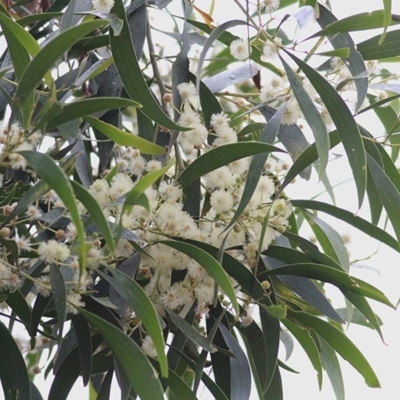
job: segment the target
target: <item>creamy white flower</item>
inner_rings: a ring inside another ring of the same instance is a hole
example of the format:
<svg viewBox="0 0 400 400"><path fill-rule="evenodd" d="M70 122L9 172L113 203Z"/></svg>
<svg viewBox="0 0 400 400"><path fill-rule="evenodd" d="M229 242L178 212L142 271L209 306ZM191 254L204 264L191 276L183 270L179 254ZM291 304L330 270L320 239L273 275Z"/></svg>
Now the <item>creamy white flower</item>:
<svg viewBox="0 0 400 400"><path fill-rule="evenodd" d="M248 169L249 165L249 160L246 158L241 158L243 159L236 160L229 164L228 165L229 168L233 174L240 175L244 174Z"/></svg>
<svg viewBox="0 0 400 400"><path fill-rule="evenodd" d="M111 185L109 189L109 195L112 200L114 200L125 194L130 191L133 187L134 185L130 177L127 175L123 173L117 173L113 178L111 182Z"/></svg>
<svg viewBox="0 0 400 400"><path fill-rule="evenodd" d="M27 166L27 160L20 154L16 152L21 151L28 150L32 150L34 149L33 145L27 142L24 142L17 146L14 151L17 151L12 153L8 156L11 168L16 169L20 169L25 170Z"/></svg>
<svg viewBox="0 0 400 400"><path fill-rule="evenodd" d="M270 13L278 9L280 4L280 0L261 0L260 5L260 9L266 8L265 9L266 13Z"/></svg>
<svg viewBox="0 0 400 400"><path fill-rule="evenodd" d="M163 294L160 295L160 299L163 305L168 308L173 310L180 306L187 304L191 299L191 295L188 289L184 288L180 283L176 282Z"/></svg>
<svg viewBox="0 0 400 400"><path fill-rule="evenodd" d="M29 239L28 240L25 236L21 236L15 240L15 242L20 252L29 251L31 250L31 244L32 244Z"/></svg>
<svg viewBox="0 0 400 400"><path fill-rule="evenodd" d="M286 125L292 125L296 123L303 115L299 105L296 99L294 98L293 98L288 101L287 101L285 110L281 120L281 124Z"/></svg>
<svg viewBox="0 0 400 400"><path fill-rule="evenodd" d="M216 190L211 194L210 201L211 206L214 208L217 213L222 213L231 210L233 206L233 199L232 195L228 192L223 190Z"/></svg>
<svg viewBox="0 0 400 400"><path fill-rule="evenodd" d="M138 177L141 177L146 167L146 160L141 156L135 156L137 157L132 157L129 161L129 167L128 169L130 172Z"/></svg>
<svg viewBox="0 0 400 400"><path fill-rule="evenodd" d="M133 254L134 250L133 246L132 246L128 240L124 239L120 239L118 242L117 247L116 245L115 257L122 257L126 258L131 256Z"/></svg>
<svg viewBox="0 0 400 400"><path fill-rule="evenodd" d="M143 352L148 356L153 358L157 358L158 355L151 337L150 336L146 336L143 341L141 347Z"/></svg>
<svg viewBox="0 0 400 400"><path fill-rule="evenodd" d="M195 310L196 315L200 316L204 316L203 315L207 318L209 316L209 312L210 310L208 306L206 304L202 303L198 303Z"/></svg>
<svg viewBox="0 0 400 400"><path fill-rule="evenodd" d="M213 145L215 147L231 143L236 143L237 141L237 135L235 131L230 127L226 125L224 125L217 128L216 131L217 138L214 140Z"/></svg>
<svg viewBox="0 0 400 400"><path fill-rule="evenodd" d="M230 45L230 52L231 54L235 59L240 61L245 60L249 57L251 49L248 41L242 40L244 39L237 39L233 41L232 41Z"/></svg>
<svg viewBox="0 0 400 400"><path fill-rule="evenodd" d="M210 285L204 284L200 284L199 283L195 289L195 295L197 299L200 303L211 304L213 303L214 295L214 285Z"/></svg>
<svg viewBox="0 0 400 400"><path fill-rule="evenodd" d="M210 121L210 123L214 128L215 129L219 128L223 126L229 126L229 122L230 120L228 116L228 115L223 112L219 112L221 113L212 114Z"/></svg>
<svg viewBox="0 0 400 400"><path fill-rule="evenodd" d="M265 84L267 85L262 86L260 93L260 98L261 102L268 102L273 100L278 96L276 88L274 87L270 84Z"/></svg>
<svg viewBox="0 0 400 400"><path fill-rule="evenodd" d="M266 176L261 176L257 185L256 189L254 193L254 198L256 198L259 202L259 204L265 203L270 201L271 197L275 191L275 185L273 181L270 177Z"/></svg>
<svg viewBox="0 0 400 400"><path fill-rule="evenodd" d="M176 87L183 101L188 101L196 97L197 97L197 95L196 88L192 82L187 83L185 82L180 84Z"/></svg>
<svg viewBox="0 0 400 400"><path fill-rule="evenodd" d="M277 57L277 54L282 44L282 39L278 37L274 37L273 41L267 41L263 48L263 60L268 61Z"/></svg>
<svg viewBox="0 0 400 400"><path fill-rule="evenodd" d="M93 7L96 11L104 13L109 13L111 9L114 5L114 0L91 0Z"/></svg>
<svg viewBox="0 0 400 400"><path fill-rule="evenodd" d="M201 147L204 143L206 140L208 135L208 131L206 127L202 124L197 124L194 128L194 129L189 131L183 132L182 131L181 136L183 136L186 141L195 147Z"/></svg>
<svg viewBox="0 0 400 400"><path fill-rule="evenodd" d="M67 302L66 305L66 309L67 313L77 314L78 312L77 308L75 307L81 307L85 306L85 304L81 299L81 295L78 293L71 292L73 293L68 293L66 297Z"/></svg>
<svg viewBox="0 0 400 400"><path fill-rule="evenodd" d="M157 171L157 170L161 169L162 165L162 163L160 161L156 160L150 160L149 162L148 160L146 167L146 171L149 172Z"/></svg>
<svg viewBox="0 0 400 400"><path fill-rule="evenodd" d="M104 179L98 179L93 182L93 183L89 189L89 191L96 200L100 206L102 208L106 206L110 201L109 186L106 180Z"/></svg>
<svg viewBox="0 0 400 400"><path fill-rule="evenodd" d="M38 293L42 295L44 297L49 297L51 294L51 287L50 278L47 274L47 276L43 276L36 278L34 285Z"/></svg>
<svg viewBox="0 0 400 400"><path fill-rule="evenodd" d="M181 198L183 192L181 187L177 186L177 184L170 182L162 181L159 187L159 193L168 200L177 201Z"/></svg>
<svg viewBox="0 0 400 400"><path fill-rule="evenodd" d="M235 183L235 179L231 172L227 166L223 166L213 171L206 175L205 180L206 186L210 189L214 189L219 188L223 189L227 188Z"/></svg>
<svg viewBox="0 0 400 400"><path fill-rule="evenodd" d="M59 243L54 240L49 240L48 242L44 242L39 245L38 250L39 257L48 263L52 263L61 262L65 261L70 255L70 251L68 247L63 243Z"/></svg>
<svg viewBox="0 0 400 400"><path fill-rule="evenodd" d="M189 108L185 108L184 112L181 115L178 121L179 125L181 125L187 127L193 127L197 125L201 124L201 119L198 113Z"/></svg>
<svg viewBox="0 0 400 400"><path fill-rule="evenodd" d="M159 245L154 245L147 249L146 248L147 252L152 258L145 256L143 258L142 266L145 265L151 268L155 269L164 273L170 271L175 265L175 257L171 248L165 245L157 244Z"/></svg>

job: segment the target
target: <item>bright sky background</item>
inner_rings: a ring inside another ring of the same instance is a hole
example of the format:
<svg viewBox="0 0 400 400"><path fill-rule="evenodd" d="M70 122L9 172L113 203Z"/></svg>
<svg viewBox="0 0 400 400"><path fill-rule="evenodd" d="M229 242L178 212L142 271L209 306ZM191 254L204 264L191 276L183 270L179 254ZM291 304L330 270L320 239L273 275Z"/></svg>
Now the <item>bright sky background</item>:
<svg viewBox="0 0 400 400"><path fill-rule="evenodd" d="M346 388L346 399L351 400L357 399L370 400L392 400L400 394L400 381L398 373L398 364L400 357L400 314L386 307L371 301L374 310L384 322L383 329L385 343L383 343L375 331L351 325L347 332L349 337L365 355L380 379L382 389L368 389L361 376L345 361L341 362ZM346 225L328 218L322 215L322 219L333 225L341 233L348 233L352 236L351 251L351 259L361 259L371 255L378 250L372 257L359 263L363 268L353 268L350 273L376 286L388 296L392 303L396 304L400 295L399 285L400 279L400 255L383 245L379 245L365 235L356 233ZM318 390L316 374L302 348L295 342L295 349L287 364L292 368L300 372L300 374L291 374L281 369L285 400L307 399L312 400L336 400L328 378L325 373L322 391ZM331 0L334 14L339 18L365 11L372 11L383 7L383 0ZM309 182L299 179L296 184L290 186L285 192L292 198L308 198L324 190L315 177ZM336 191L337 205L357 213L356 196L353 182L341 184ZM229 20L243 17L230 0L215 0L216 6L213 16L217 25ZM351 176L345 156L329 163L328 172L332 185L341 183ZM70 395L70 399L87 399L87 389L82 389L80 378ZM366 124L371 132L381 132L381 126L369 116L359 122ZM46 399L51 377L44 383L42 374L35 381ZM211 0L196 0L195 4L207 12ZM171 26L164 25L168 22L165 17L155 24L161 30L172 30ZM367 38L366 32L352 34L356 43ZM342 306L335 290L329 292L335 305ZM400 2L393 1L393 12L400 15ZM368 218L367 206L357 214ZM400 66L391 65L390 70L400 72ZM112 398L119 398L119 391L116 386ZM344 154L342 150L335 148L335 154ZM199 394L199 398L208 399L208 396ZM256 400L257 396L254 392L251 399ZM173 0L178 7L181 1ZM330 200L322 196L318 200ZM283 351L280 357L284 360L285 355Z"/></svg>

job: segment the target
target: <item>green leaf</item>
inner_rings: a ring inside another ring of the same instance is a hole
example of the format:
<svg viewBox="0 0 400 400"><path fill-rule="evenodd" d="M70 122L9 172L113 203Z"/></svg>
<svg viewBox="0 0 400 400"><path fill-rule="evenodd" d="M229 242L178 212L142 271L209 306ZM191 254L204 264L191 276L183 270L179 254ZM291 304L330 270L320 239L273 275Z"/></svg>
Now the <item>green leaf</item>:
<svg viewBox="0 0 400 400"><path fill-rule="evenodd" d="M330 145L328 136L326 126L319 112L300 81L298 77L281 56L280 59L286 72L292 90L303 114L313 133L319 158L318 171L319 178L321 179L325 172L328 161Z"/></svg>
<svg viewBox="0 0 400 400"><path fill-rule="evenodd" d="M349 58L350 56L350 48L346 47L342 48L339 48L332 50L321 52L316 53L316 55L321 56L332 57Z"/></svg>
<svg viewBox="0 0 400 400"><path fill-rule="evenodd" d="M367 327L371 329L375 329L373 325L370 322L365 316L364 314L360 312L357 308L354 308L351 318L350 320L348 317L347 312L347 308L343 307L343 308L336 309L336 310L340 316L341 315L343 319L348 319L347 323L352 323L363 326L363 327ZM379 326L383 326L383 322L379 316L375 314L375 317L377 321Z"/></svg>
<svg viewBox="0 0 400 400"><path fill-rule="evenodd" d="M195 394L188 385L186 381L185 383L184 377L179 376L178 374L171 369L169 369L167 378L161 378L161 380L165 386L172 392L176 399L183 398L193 400L198 400ZM150 359L153 366L157 371L160 371L160 368L156 361L157 360Z"/></svg>
<svg viewBox="0 0 400 400"><path fill-rule="evenodd" d="M251 45L251 50L250 59L254 61L258 64L270 70L274 73L280 76L284 75L282 71L273 64L268 62L261 61L262 54L262 50L255 46ZM233 35L229 32L225 31L220 35L218 37L218 41L229 47L231 43L235 40L241 37ZM187 22L210 35L212 31L207 24L202 23L191 19L186 19Z"/></svg>
<svg viewBox="0 0 400 400"><path fill-rule="evenodd" d="M258 142L239 142L220 146L211 150L197 158L181 173L177 180L183 187L188 185L197 179L214 170L229 163L239 159L259 154L274 152L283 152L285 151L269 144Z"/></svg>
<svg viewBox="0 0 400 400"><path fill-rule="evenodd" d="M162 330L159 317L149 297L144 291L141 286L122 272L116 269L108 267L108 270L113 274L113 279L98 270L99 274L111 284L127 302L132 309L137 314L138 318L142 321L145 328L152 339L158 355L158 358L163 376L168 376L168 366L165 354L165 342L162 334Z"/></svg>
<svg viewBox="0 0 400 400"><path fill-rule="evenodd" d="M62 105L62 112L52 118L48 121L48 129L53 128L75 119L89 115L98 112L127 107L140 107L140 104L131 100L117 97L115 98L111 97L103 98L87 98Z"/></svg>
<svg viewBox="0 0 400 400"><path fill-rule="evenodd" d="M345 400L345 393L342 373L341 369L335 350L320 336L318 336L320 343L320 353L321 359L323 366L327 373L331 383L337 400Z"/></svg>
<svg viewBox="0 0 400 400"><path fill-rule="evenodd" d="M374 10L376 11L362 13L353 15L331 23L326 26L319 32L313 35L312 37L333 35L337 33L341 33L354 31L369 30L387 26L387 13L383 10ZM389 11L389 16L388 20L390 25L396 24L400 22L400 16L394 15L392 16Z"/></svg>
<svg viewBox="0 0 400 400"><path fill-rule="evenodd" d="M230 367L231 399L247 399L250 397L251 387L251 373L247 358L242 348L236 338L224 324L220 322L219 329L225 342L231 352L233 352L234 356L229 358Z"/></svg>
<svg viewBox="0 0 400 400"><path fill-rule="evenodd" d="M58 58L62 56L78 39L92 31L105 25L108 22L101 20L96 20L83 23L80 25L67 29L63 32L55 37L42 48L35 56L26 68L20 80L14 99L16 106L23 104L36 86Z"/></svg>
<svg viewBox="0 0 400 400"><path fill-rule="evenodd" d="M145 190L153 184L169 170L175 162L175 159L170 159L168 164L158 170L148 173L138 181L132 189L128 193L125 200L121 214L122 215L127 211L129 212L133 205L137 204L144 195Z"/></svg>
<svg viewBox="0 0 400 400"><path fill-rule="evenodd" d="M0 377L3 388L4 396L5 399L31 399L31 392L28 374L24 360L18 347L6 326L0 320Z"/></svg>
<svg viewBox="0 0 400 400"><path fill-rule="evenodd" d="M32 313L31 307L28 304L26 299L19 289L18 289L10 293L5 294L5 299L2 301L5 301L15 314L24 324L29 333L30 328L30 324Z"/></svg>
<svg viewBox="0 0 400 400"><path fill-rule="evenodd" d="M326 203L310 200L291 200L292 206L302 208L315 210L323 212L348 223L368 235L384 243L398 252L400 251L399 244L394 238L385 231L367 221L348 211Z"/></svg>
<svg viewBox="0 0 400 400"><path fill-rule="evenodd" d="M383 0L384 6L383 25L384 30L379 41L379 45L380 45L384 42L386 35L387 29L391 23L392 18L391 11L392 5L392 1L390 0Z"/></svg>
<svg viewBox="0 0 400 400"><path fill-rule="evenodd" d="M244 327L239 324L236 327L239 331L245 344L249 360L259 396L267 387L267 367L265 361L267 353L263 333L257 323L254 322L249 325Z"/></svg>
<svg viewBox="0 0 400 400"><path fill-rule="evenodd" d="M79 312L82 313L89 323L99 330L108 343L114 355L117 359L122 367L134 390L142 400L164 400L162 387L149 361L140 348L133 340L122 331L94 314L83 309L79 308Z"/></svg>
<svg viewBox="0 0 400 400"><path fill-rule="evenodd" d="M228 276L220 264L215 258L205 251L194 245L185 242L173 241L164 241L163 240L156 242L158 243L166 245L175 249L187 255L200 264L222 289L231 301L237 315L239 314L239 308L235 292Z"/></svg>
<svg viewBox="0 0 400 400"><path fill-rule="evenodd" d="M394 31L387 32L384 40L382 44L379 43L381 39L381 35L376 36L357 44L357 49L361 54L364 60L377 60L399 56L400 54L400 48L398 45L400 38L400 30L392 30Z"/></svg>
<svg viewBox="0 0 400 400"><path fill-rule="evenodd" d="M395 232L398 242L400 242L400 215L399 211L400 203L400 193L388 176L370 155L368 155L368 168L371 174L372 179L377 190L377 193L380 198Z"/></svg>
<svg viewBox="0 0 400 400"><path fill-rule="evenodd" d="M16 77L18 81L20 80L24 70L30 61L30 56L23 44L23 40L28 36L33 39L30 34L26 32L23 28L16 24L10 19L0 12L0 21L7 43ZM33 102L33 93L30 97L28 104L21 108L21 112L23 124L24 127L29 127L31 115L32 110L31 105Z"/></svg>
<svg viewBox="0 0 400 400"><path fill-rule="evenodd" d="M316 372L317 372L319 389L321 390L322 386L322 382L323 376L322 366L319 352L314 340L310 334L307 330L303 329L296 324L292 322L288 319L283 319L282 322L286 327L290 331L300 344L303 348L311 362Z"/></svg>
<svg viewBox="0 0 400 400"><path fill-rule="evenodd" d="M327 37L335 49L347 47L350 51L350 54L348 58L343 60L352 75L357 92L357 101L356 110L359 110L363 103L366 97L368 88L368 75L364 61L360 54L357 50L351 36L347 33L343 33ZM336 21L336 18L328 9L321 5L319 5L319 10L320 14L317 21L321 27L325 27L326 25Z"/></svg>
<svg viewBox="0 0 400 400"><path fill-rule="evenodd" d="M306 168L318 159L318 154L315 143L313 143L303 152L293 164L286 176L278 193L282 192L287 185L298 175ZM340 143L340 136L336 130L329 133L329 140L331 149Z"/></svg>
<svg viewBox="0 0 400 400"><path fill-rule="evenodd" d="M40 177L56 192L70 213L73 222L77 230L77 235L79 242L79 246L78 250L79 256L80 272L81 276L84 273L86 265L86 255L87 251L85 243L86 238L81 217L79 213L71 183L66 174L47 154L31 151L21 151L20 153L29 163L32 169L37 172Z"/></svg>
<svg viewBox="0 0 400 400"><path fill-rule="evenodd" d="M63 276L58 266L54 264L50 264L50 279L53 297L56 310L57 314L57 324L59 332L59 337L61 342L63 327L66 317L66 288Z"/></svg>
<svg viewBox="0 0 400 400"><path fill-rule="evenodd" d="M377 331L383 342L384 342L383 336L382 332L380 328L381 324L377 317L370 306L367 300L362 296L349 290L342 290L343 293L347 298L366 318L369 322L372 327Z"/></svg>
<svg viewBox="0 0 400 400"><path fill-rule="evenodd" d="M111 229L109 224L105 217L103 212L101 208L97 202L84 186L75 181L71 181L71 183L77 198L85 207L99 229L103 236L112 254L115 250L115 245Z"/></svg>
<svg viewBox="0 0 400 400"><path fill-rule="evenodd" d="M217 348L206 338L202 335L190 324L184 319L174 312L165 307L165 310L172 321L177 327L179 329L184 333L187 338L191 340L195 343L200 346L205 350L211 353L217 351Z"/></svg>
<svg viewBox="0 0 400 400"><path fill-rule="evenodd" d="M347 248L344 244L343 240L339 233L329 225L311 213L306 211L302 211L304 216L308 222L314 233L318 241L321 245L325 253L334 259L348 272L350 268L350 265Z"/></svg>
<svg viewBox="0 0 400 400"><path fill-rule="evenodd" d="M305 325L307 327L314 329L319 335L323 337L330 346L356 369L364 378L368 387L380 387L379 381L376 375L362 353L358 349L341 331L329 323L311 315L301 312L290 312L290 316L294 319Z"/></svg>
<svg viewBox="0 0 400 400"><path fill-rule="evenodd" d="M197 71L196 76L200 78L201 76L201 72L203 68L203 64L208 51L213 44L213 42L227 30L227 29L235 27L239 25L247 25L247 21L237 20L231 20L224 23L215 28L211 31L209 36L205 43L204 42L203 48L198 60ZM197 92L200 93L200 80L198 80L197 87Z"/></svg>
<svg viewBox="0 0 400 400"><path fill-rule="evenodd" d="M84 119L92 126L101 132L117 144L123 146L128 146L136 148L145 154L149 154L153 155L166 153L166 149L154 143L148 141L140 137L128 132L122 130L112 125L102 121L94 117L90 116L86 116Z"/></svg>
<svg viewBox="0 0 400 400"><path fill-rule="evenodd" d="M248 204L256 188L265 166L265 163L268 157L268 152L254 155L250 163L249 170L242 196L233 217L224 231L226 232L229 228L233 226L240 217ZM286 107L284 104L272 117L268 122L265 129L262 133L260 140L262 142L273 142L278 132L283 114Z"/></svg>
<svg viewBox="0 0 400 400"><path fill-rule="evenodd" d="M140 103L143 107L141 110L146 116L160 125L172 130L176 130L181 131L190 130L190 128L182 127L173 122L164 112L161 108L159 104L153 96L144 78L133 46L128 24L122 0L116 0L112 11L123 21L123 27L121 33L117 36L112 32L110 32L110 43L114 60L116 66L126 91L131 99Z"/></svg>
<svg viewBox="0 0 400 400"><path fill-rule="evenodd" d="M254 122L256 123L251 123L245 126L238 134L238 138L242 138L252 133L257 131L261 131L265 128L266 124L264 123L258 122Z"/></svg>
<svg viewBox="0 0 400 400"><path fill-rule="evenodd" d="M331 85L314 69L293 55L286 51L286 52L298 65L308 78L321 97L331 116L336 126L348 157L349 163L353 173L357 189L359 208L362 205L366 188L366 180L367 174L365 150L357 124L347 106L341 97Z"/></svg>
<svg viewBox="0 0 400 400"><path fill-rule="evenodd" d="M272 269L267 271L266 274L271 275L292 275L305 277L330 283L341 289L347 289L380 302L393 308L394 307L382 292L365 282L356 278L350 276L346 273L334 268L325 265L314 263L298 263Z"/></svg>

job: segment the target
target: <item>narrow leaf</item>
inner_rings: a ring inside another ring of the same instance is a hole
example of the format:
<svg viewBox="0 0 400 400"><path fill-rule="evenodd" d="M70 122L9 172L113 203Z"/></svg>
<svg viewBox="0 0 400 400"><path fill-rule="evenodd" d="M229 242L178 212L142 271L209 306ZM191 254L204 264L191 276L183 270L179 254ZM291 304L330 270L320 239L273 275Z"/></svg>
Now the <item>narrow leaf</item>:
<svg viewBox="0 0 400 400"><path fill-rule="evenodd" d="M298 263L277 268L267 271L267 275L292 275L305 277L331 283L340 289L347 289L371 298L389 306L393 308L393 306L387 298L382 292L365 282L350 276L346 273L322 264Z"/></svg>
<svg viewBox="0 0 400 400"><path fill-rule="evenodd" d="M263 153L268 154L271 152L283 152L285 151L269 144L258 142L240 142L221 146L211 150L197 158L183 171L177 179L178 181L183 187L188 185L197 179L214 170L229 163L239 159Z"/></svg>
<svg viewBox="0 0 400 400"><path fill-rule="evenodd" d="M149 154L153 155L160 154L165 154L166 149L154 143L152 143L140 137L122 130L112 125L102 121L94 117L86 116L84 119L114 142L122 146L128 146L136 148L145 154Z"/></svg>
<svg viewBox="0 0 400 400"><path fill-rule="evenodd" d="M360 54L357 50L351 36L347 33L341 33L341 34L330 36L328 38L335 49L347 47L350 51L349 57L343 60L352 75L357 91L357 101L356 110L359 110L366 97L368 88L368 75L364 61ZM325 27L326 25L336 21L336 18L328 9L321 5L319 5L319 17L317 20L321 27Z"/></svg>
<svg viewBox="0 0 400 400"><path fill-rule="evenodd" d="M38 174L58 195L70 213L73 222L77 229L77 234L79 242L79 255L80 273L83 274L86 264L86 251L85 240L86 238L81 218L77 206L71 183L64 171L47 155L42 153L31 151L23 151L19 153L27 159L30 165Z"/></svg>
<svg viewBox="0 0 400 400"><path fill-rule="evenodd" d="M174 312L166 308L165 310L172 321L185 335L189 339L195 343L200 346L205 350L209 352L214 352L218 349L206 338L202 335L190 324L184 319Z"/></svg>
<svg viewBox="0 0 400 400"><path fill-rule="evenodd" d="M123 27L121 33L117 36L112 32L110 32L110 42L115 64L125 88L131 99L140 103L143 107L141 110L146 116L160 125L172 130L183 131L191 129L182 127L172 121L164 112L157 101L156 101L148 87L141 70L132 41L122 0L116 0L112 11L123 21Z"/></svg>
<svg viewBox="0 0 400 400"><path fill-rule="evenodd" d="M16 398L21 399L31 399L31 392L28 374L24 360L18 347L6 326L0 320L0 376L4 391L5 399L12 399Z"/></svg>
<svg viewBox="0 0 400 400"><path fill-rule="evenodd" d="M75 181L71 181L71 183L77 198L85 207L90 215L92 217L103 236L112 254L115 250L115 245L111 229L109 224L105 217L103 212L97 201L93 197L87 190L84 186Z"/></svg>
<svg viewBox="0 0 400 400"><path fill-rule="evenodd" d="M314 340L310 334L307 330L303 329L288 319L281 320L285 327L290 331L300 344L303 348L311 362L316 372L317 372L319 389L321 390L322 386L322 381L323 377L322 366L319 352Z"/></svg>
<svg viewBox="0 0 400 400"><path fill-rule="evenodd" d="M230 358L231 390L231 400L241 400L250 398L251 384L251 377L249 365L245 354L243 350L236 339L224 324L220 323L219 329L230 351L234 352L235 358Z"/></svg>
<svg viewBox="0 0 400 400"><path fill-rule="evenodd" d="M185 242L171 241L159 241L158 243L166 245L175 249L187 255L200 264L222 289L231 301L236 313L239 314L239 308L236 295L228 276L218 261L205 251L194 245Z"/></svg>
<svg viewBox="0 0 400 400"><path fill-rule="evenodd" d="M396 235L399 243L400 241L400 215L399 211L400 203L400 194L398 190L393 183L382 169L370 155L368 155L368 168L371 174L372 179L377 190L379 196L387 213Z"/></svg>
<svg viewBox="0 0 400 400"><path fill-rule="evenodd" d="M379 381L376 375L362 353L358 349L341 331L329 323L311 315L301 312L290 312L291 317L308 327L313 329L329 343L334 349L338 353L356 369L364 378L368 387L380 387Z"/></svg>
<svg viewBox="0 0 400 400"><path fill-rule="evenodd" d="M39 51L26 68L22 76L17 89L15 97L16 105L23 104L29 95L58 58L66 51L80 38L92 31L102 26L106 25L107 22L102 20L96 20L83 23L80 25L69 28L54 38L49 42Z"/></svg>
<svg viewBox="0 0 400 400"><path fill-rule="evenodd" d="M165 354L165 342L162 333L162 329L157 312L148 296L141 287L141 286L122 272L112 268L107 268L113 274L113 279L108 278L106 274L100 273L120 294L127 302L141 320L144 326L152 339L157 352L163 377L168 375L168 369L167 360Z"/></svg>
<svg viewBox="0 0 400 400"><path fill-rule="evenodd" d="M394 31L387 32L384 40L382 44L379 43L381 39L381 35L376 36L357 44L357 49L361 54L364 60L377 60L399 56L400 54L400 48L398 45L400 38L400 30L392 30Z"/></svg>
<svg viewBox="0 0 400 400"><path fill-rule="evenodd" d="M341 369L335 350L319 335L320 345L320 351L321 359L323 366L327 373L330 380L337 400L345 400L345 392L343 378Z"/></svg>
<svg viewBox="0 0 400 400"><path fill-rule="evenodd" d="M132 339L119 329L95 315L83 309L78 309L90 323L99 330L107 341L114 355L118 360L136 393L143 400L163 400L163 390L159 380L155 374L149 361L140 348Z"/></svg>
<svg viewBox="0 0 400 400"><path fill-rule="evenodd" d="M63 325L65 321L66 317L66 289L64 279L59 267L54 264L50 264L50 279L53 297L56 310L57 314L57 323L59 330L59 334L60 340L62 337Z"/></svg>
<svg viewBox="0 0 400 400"><path fill-rule="evenodd" d="M397 251L400 252L399 244L392 236L382 229L359 217L348 211L326 203L312 200L291 200L292 206L306 209L306 208L323 212L348 223L368 235L387 245Z"/></svg>
<svg viewBox="0 0 400 400"><path fill-rule="evenodd" d="M88 98L74 101L63 105L62 108L62 112L48 121L48 129L53 128L75 119L95 113L114 109L130 107L141 107L138 103L129 99L109 97L105 98Z"/></svg>
<svg viewBox="0 0 400 400"><path fill-rule="evenodd" d="M325 173L325 172L328 161L329 151L330 148L329 137L327 133L326 126L319 112L298 78L291 68L281 56L280 59L285 69L289 82L300 108L304 115L307 122L310 126L314 136L319 159L318 170L320 180Z"/></svg>
<svg viewBox="0 0 400 400"><path fill-rule="evenodd" d="M320 75L311 67L293 55L288 52L287 53L297 64L302 70L308 78L321 97L331 116L336 126L342 142L346 151L356 184L358 197L358 204L360 208L364 198L366 187L366 159L364 145L357 125L350 111L344 101L332 86Z"/></svg>
<svg viewBox="0 0 400 400"><path fill-rule="evenodd" d="M319 32L313 35L312 37L333 35L337 33L344 33L354 31L369 30L384 27L386 22L384 20L387 13L383 10L374 10L376 11L362 13L353 15L331 23L327 25ZM393 25L400 22L400 16L393 15L393 17L389 12L389 23Z"/></svg>

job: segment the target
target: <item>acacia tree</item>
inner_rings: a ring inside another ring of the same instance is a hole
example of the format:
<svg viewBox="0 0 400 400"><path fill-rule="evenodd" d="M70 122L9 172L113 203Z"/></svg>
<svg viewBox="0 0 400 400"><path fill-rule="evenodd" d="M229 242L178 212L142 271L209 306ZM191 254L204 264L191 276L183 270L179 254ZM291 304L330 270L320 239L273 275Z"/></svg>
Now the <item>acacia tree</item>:
<svg viewBox="0 0 400 400"><path fill-rule="evenodd" d="M237 7L244 18L214 25L211 15L192 1L182 1L182 15L167 14L169 0L104 1L98 0L2 1L0 23L7 47L1 58L0 106L4 125L0 135L1 201L0 321L0 377L5 399L42 399L34 383L35 374L43 373L53 380L48 399L65 399L80 375L85 386L90 382L98 399L109 398L112 379L116 375L123 398L162 399L165 393L172 399L194 399L200 384L205 385L215 399L248 399L253 379L259 399L283 399L280 371L291 367L277 357L281 341L290 337L303 347L317 373L319 385L325 368L339 400L345 397L338 355L348 361L373 388L380 382L365 357L345 335L342 325L353 320L381 332L381 322L369 305L368 298L393 307L382 291L349 275L351 261L343 238L323 220L326 214L341 220L399 252L400 234L400 176L395 163L398 157L398 143L400 86L378 60L400 57L400 30L387 28L400 20L391 13L390 1L384 1L384 9L337 20L327 5L311 0L262 0L247 2L225 0L228 7ZM298 176L307 180L313 172L332 193L326 170L331 149L342 144L354 178L359 208L368 198L370 217L368 221L334 205L310 199L288 199L284 190ZM156 52L152 35L161 28L151 25L149 17L158 8L175 22L176 31L163 33L177 41L177 55ZM299 10L293 15L301 27L314 18L321 29L308 39L309 52L298 51L298 42L284 30L289 15L279 11L298 2ZM385 136L377 138L354 118L361 113L378 116L385 129ZM325 282L336 286L347 300L347 309L335 309L324 293ZM383 28L378 35L355 45L349 31ZM247 27L248 36L241 39L229 31L240 24ZM378 226L384 217L393 226L394 236ZM311 226L317 243L306 238L301 225ZM28 339L24 345L13 336L20 326Z"/></svg>

